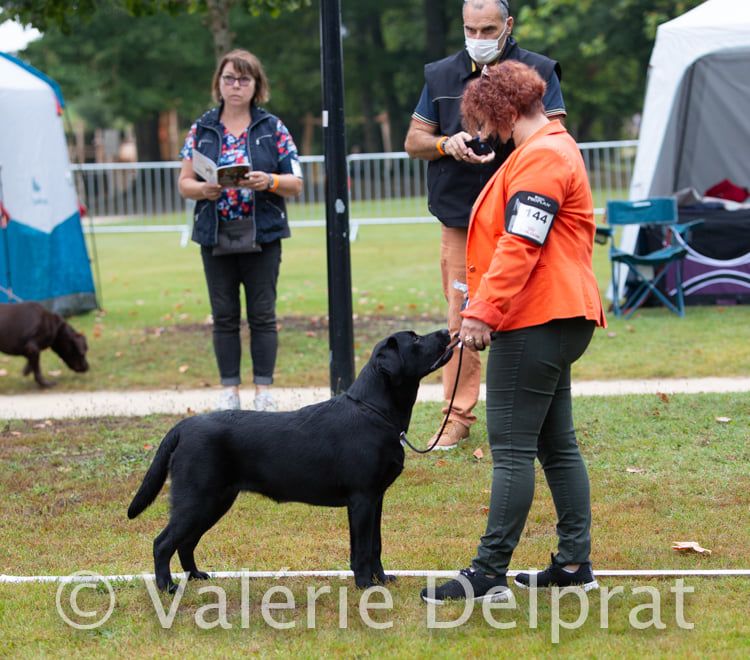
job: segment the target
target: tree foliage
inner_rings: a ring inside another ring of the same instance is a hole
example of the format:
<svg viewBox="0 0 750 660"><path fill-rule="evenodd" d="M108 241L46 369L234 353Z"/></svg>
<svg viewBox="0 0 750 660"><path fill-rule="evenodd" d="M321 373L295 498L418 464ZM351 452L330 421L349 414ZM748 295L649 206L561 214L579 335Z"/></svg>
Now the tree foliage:
<svg viewBox="0 0 750 660"><path fill-rule="evenodd" d="M272 97L268 108L283 118L297 140L316 152L322 147L319 121L321 106L319 0L0 0L4 18L16 18L45 32L22 55L60 82L68 100L95 126L106 126L118 119L131 122L146 121L162 110L177 109L185 125L210 104L209 84L216 57L234 47L248 48L259 56L270 78ZM545 53L562 63L563 89L568 111L568 125L579 140L623 138L625 124L641 108L649 58L658 25L701 3L695 0L511 0L516 22L514 34L524 48ZM456 0L342 0L342 25L348 141L350 148L366 151L401 149L405 130L423 85L423 63L450 54L463 46L461 3ZM391 138L381 129L387 113Z"/></svg>
<svg viewBox="0 0 750 660"><path fill-rule="evenodd" d="M581 139L613 139L621 136L626 121L641 109L645 88L646 72L658 25L700 4L702 0L555 0L539 0L535 2L526 2L518 12L515 33L523 47L547 54L561 63L563 72L563 92L568 110L568 126Z"/></svg>
<svg viewBox="0 0 750 660"><path fill-rule="evenodd" d="M53 26L59 28L67 35L80 20L87 20L95 14L102 3L97 0L2 0L0 4L5 19L17 20L21 23L32 25L41 31L46 31ZM133 16L144 16L164 12L173 16L184 12L194 14L208 13L212 5L221 5L228 11L235 4L243 4L246 9L255 15L266 13L272 16L277 16L283 11L291 11L309 5L310 0L124 0L124 6Z"/></svg>

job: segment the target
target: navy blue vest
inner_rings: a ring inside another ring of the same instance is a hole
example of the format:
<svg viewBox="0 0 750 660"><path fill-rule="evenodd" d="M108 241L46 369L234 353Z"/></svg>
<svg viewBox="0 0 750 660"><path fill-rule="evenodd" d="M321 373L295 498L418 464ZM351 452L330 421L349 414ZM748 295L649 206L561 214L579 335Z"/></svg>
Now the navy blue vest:
<svg viewBox="0 0 750 660"><path fill-rule="evenodd" d="M278 118L255 105L251 107L251 123L248 130L247 157L252 169L273 173L278 171L279 156L275 136ZM256 232L255 241L260 244L267 243L291 236L284 198L279 195L265 191L255 191L253 211ZM195 149L218 163L222 141L222 128L219 122L222 107L215 107L207 112L198 119L195 140ZM217 244L218 223L217 202L204 199L196 202L192 240L203 246L212 246Z"/></svg>
<svg viewBox="0 0 750 660"><path fill-rule="evenodd" d="M503 146L496 139L492 144L497 157L489 163L481 165L469 164L450 157L443 157L428 163L428 206L431 213L448 227L467 227L473 203L487 182L505 160L514 147L512 140ZM464 89L472 77L480 75L481 67L472 72L472 61L465 49L453 55L425 66L425 80L431 97L437 106L439 135L451 136L463 130L460 110ZM500 60L517 60L535 68L543 79L547 81L553 70L561 80L561 68L557 62L546 57L520 48L511 36Z"/></svg>

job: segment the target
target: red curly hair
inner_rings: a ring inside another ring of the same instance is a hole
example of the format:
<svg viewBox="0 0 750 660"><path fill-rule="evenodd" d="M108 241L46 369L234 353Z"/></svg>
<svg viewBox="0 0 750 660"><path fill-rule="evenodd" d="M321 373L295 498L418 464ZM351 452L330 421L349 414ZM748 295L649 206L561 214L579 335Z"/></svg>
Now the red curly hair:
<svg viewBox="0 0 750 660"><path fill-rule="evenodd" d="M461 106L465 129L472 134L477 134L481 128L488 134L498 135L500 131L511 132L514 124L514 114L518 116L531 116L544 111L543 98L546 88L546 84L534 69L518 61L506 60L494 66L485 67L481 76L470 83L466 88Z"/></svg>

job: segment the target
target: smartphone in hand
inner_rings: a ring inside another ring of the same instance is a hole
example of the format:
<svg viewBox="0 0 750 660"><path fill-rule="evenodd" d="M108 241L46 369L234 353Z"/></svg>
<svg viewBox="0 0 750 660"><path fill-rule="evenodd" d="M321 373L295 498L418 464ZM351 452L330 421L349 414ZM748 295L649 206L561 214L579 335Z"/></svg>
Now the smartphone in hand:
<svg viewBox="0 0 750 660"><path fill-rule="evenodd" d="M473 151L476 155L481 156L489 154L493 152L493 150L490 144L486 142L481 141L478 137L472 139L465 142L466 146Z"/></svg>

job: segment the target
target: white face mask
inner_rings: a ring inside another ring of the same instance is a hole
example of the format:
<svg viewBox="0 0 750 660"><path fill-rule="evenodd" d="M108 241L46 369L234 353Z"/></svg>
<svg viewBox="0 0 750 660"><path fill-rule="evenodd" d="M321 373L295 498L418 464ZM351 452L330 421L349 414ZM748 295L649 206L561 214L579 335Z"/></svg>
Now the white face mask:
<svg viewBox="0 0 750 660"><path fill-rule="evenodd" d="M478 64L488 64L494 61L501 53L505 45L506 39L507 26L497 39L474 39L466 38L465 43L466 49L471 58ZM502 38L502 44L499 42Z"/></svg>

